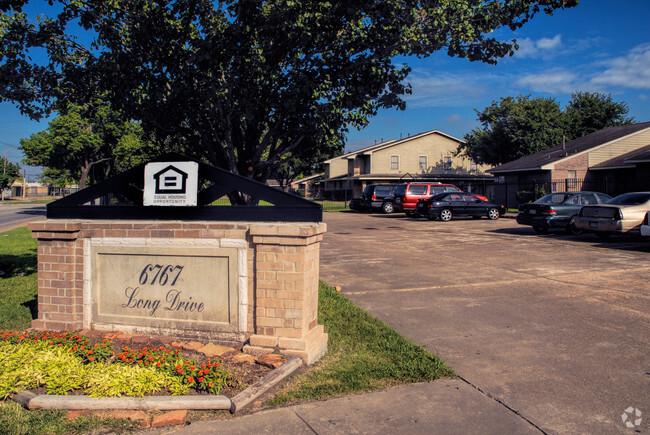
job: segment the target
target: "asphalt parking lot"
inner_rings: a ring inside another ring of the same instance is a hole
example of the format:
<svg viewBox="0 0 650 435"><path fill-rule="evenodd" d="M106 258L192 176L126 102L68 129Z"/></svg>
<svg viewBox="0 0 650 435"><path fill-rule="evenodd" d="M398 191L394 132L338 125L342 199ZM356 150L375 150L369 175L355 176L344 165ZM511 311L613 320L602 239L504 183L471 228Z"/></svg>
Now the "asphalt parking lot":
<svg viewBox="0 0 650 435"><path fill-rule="evenodd" d="M486 220L459 219L448 222L408 219L402 214L324 213L324 220L328 226L321 248L320 278L331 285L341 285L343 294L412 340L439 354L464 379L545 433L635 433L623 424L622 413L631 406L643 412L642 424L636 430L647 433L650 428L650 241L632 238L614 237L604 243L592 235L571 236L560 233L537 235L528 227L520 226L512 219Z"/></svg>

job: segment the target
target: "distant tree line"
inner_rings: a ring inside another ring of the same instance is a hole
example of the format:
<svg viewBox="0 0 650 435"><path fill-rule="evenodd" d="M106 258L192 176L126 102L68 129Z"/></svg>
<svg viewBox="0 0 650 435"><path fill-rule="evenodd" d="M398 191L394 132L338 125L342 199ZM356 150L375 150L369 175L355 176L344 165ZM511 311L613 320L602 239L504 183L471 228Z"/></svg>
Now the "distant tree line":
<svg viewBox="0 0 650 435"><path fill-rule="evenodd" d="M608 127L629 124L635 120L627 116L629 109L627 103L614 101L609 94L582 92L572 93L570 100L563 111L556 99L526 95L502 98L481 111L476 110L480 126L464 136L465 142L459 145L456 154L469 157L479 164L498 165L559 145L564 140L572 140Z"/></svg>

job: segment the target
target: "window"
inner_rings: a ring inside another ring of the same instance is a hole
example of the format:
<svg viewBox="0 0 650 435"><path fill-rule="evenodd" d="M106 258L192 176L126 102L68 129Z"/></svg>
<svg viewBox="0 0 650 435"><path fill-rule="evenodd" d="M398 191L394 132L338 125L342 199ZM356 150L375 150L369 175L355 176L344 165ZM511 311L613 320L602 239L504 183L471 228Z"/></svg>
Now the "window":
<svg viewBox="0 0 650 435"><path fill-rule="evenodd" d="M391 170L399 170L399 156L397 155L391 155L390 157L391 167L390 165Z"/></svg>
<svg viewBox="0 0 650 435"><path fill-rule="evenodd" d="M409 185L408 190L409 194L414 195L426 195L428 187L425 185Z"/></svg>
<svg viewBox="0 0 650 435"><path fill-rule="evenodd" d="M444 170L451 170L452 168L452 157L450 156L444 156L443 166Z"/></svg>
<svg viewBox="0 0 650 435"><path fill-rule="evenodd" d="M419 170L424 172L425 171L427 170L428 166L427 160L427 156L419 156Z"/></svg>
<svg viewBox="0 0 650 435"><path fill-rule="evenodd" d="M471 194L463 194L463 198L465 202L475 202L478 198L475 196Z"/></svg>
<svg viewBox="0 0 650 435"><path fill-rule="evenodd" d="M597 204L598 202L595 194L585 194L581 196L581 205Z"/></svg>

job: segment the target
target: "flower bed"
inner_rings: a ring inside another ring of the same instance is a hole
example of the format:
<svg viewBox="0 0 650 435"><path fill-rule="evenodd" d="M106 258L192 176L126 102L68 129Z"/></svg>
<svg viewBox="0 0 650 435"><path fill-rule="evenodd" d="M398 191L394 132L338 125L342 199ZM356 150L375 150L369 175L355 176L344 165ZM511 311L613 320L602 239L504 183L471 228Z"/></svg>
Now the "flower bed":
<svg viewBox="0 0 650 435"><path fill-rule="evenodd" d="M148 343L141 347L120 346L107 338L88 336L73 332L28 332L2 331L0 335L0 398L6 398L20 389L24 389L51 394L87 394L93 397L140 396L152 394L235 394L247 385L264 376L270 369L256 365L233 364L231 354L216 358L208 358L200 353L169 344L163 345Z"/></svg>

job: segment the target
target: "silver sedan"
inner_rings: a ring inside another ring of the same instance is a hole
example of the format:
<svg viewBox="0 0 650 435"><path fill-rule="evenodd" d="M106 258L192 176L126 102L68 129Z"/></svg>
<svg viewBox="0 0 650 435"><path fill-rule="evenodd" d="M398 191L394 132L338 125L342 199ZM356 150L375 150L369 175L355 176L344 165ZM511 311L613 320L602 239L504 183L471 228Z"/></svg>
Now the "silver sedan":
<svg viewBox="0 0 650 435"><path fill-rule="evenodd" d="M643 222L647 212L650 211L650 192L634 192L617 196L605 204L584 206L580 211L578 217L575 222L576 227L587 231L594 232L599 238L606 238L615 233L640 233L640 227Z"/></svg>

